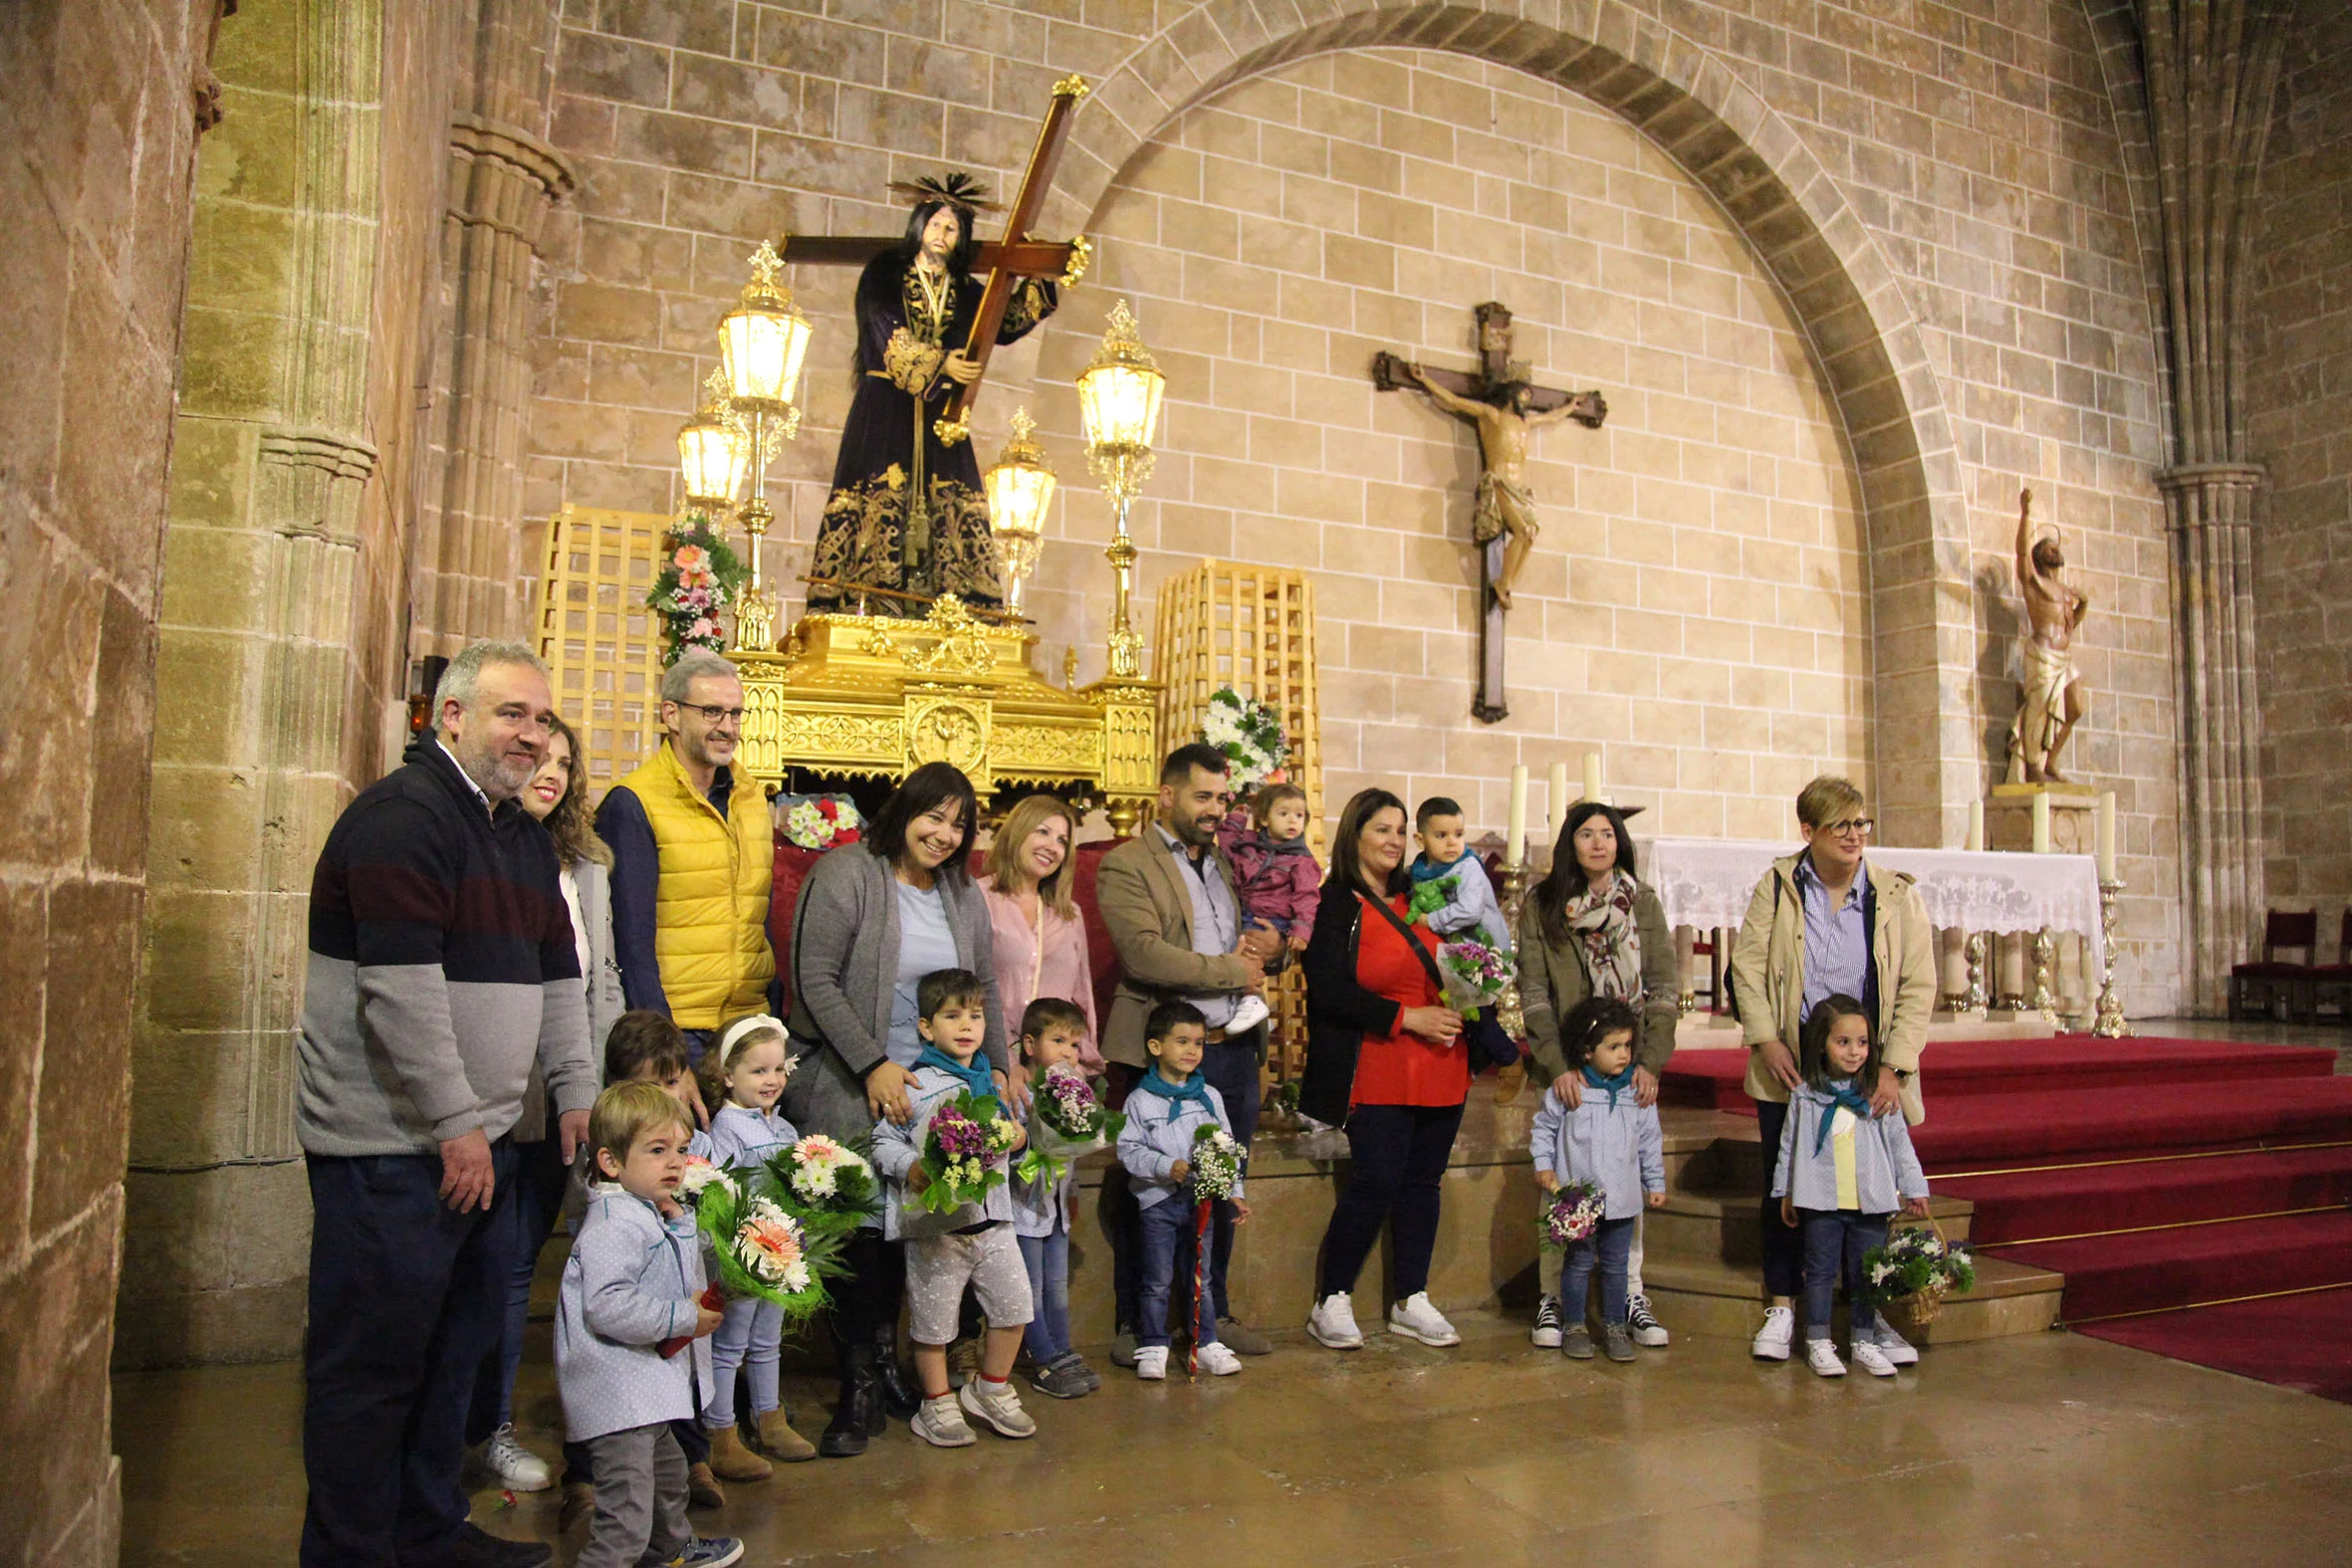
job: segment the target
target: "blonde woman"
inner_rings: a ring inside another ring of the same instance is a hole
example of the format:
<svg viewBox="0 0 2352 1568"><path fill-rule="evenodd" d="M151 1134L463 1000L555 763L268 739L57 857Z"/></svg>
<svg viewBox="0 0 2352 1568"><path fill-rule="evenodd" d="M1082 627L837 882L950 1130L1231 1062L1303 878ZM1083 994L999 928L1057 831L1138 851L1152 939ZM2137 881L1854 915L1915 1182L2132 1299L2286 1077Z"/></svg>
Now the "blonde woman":
<svg viewBox="0 0 2352 1568"><path fill-rule="evenodd" d="M993 838L979 883L985 893L994 936L995 973L1007 1040L1019 1040L1021 1019L1030 1003L1040 997L1062 999L1076 1006L1085 1017L1085 1033L1079 1060L1089 1075L1102 1071L1090 959L1083 922L1073 900L1075 815L1070 807L1057 797L1040 793L1017 802Z"/></svg>

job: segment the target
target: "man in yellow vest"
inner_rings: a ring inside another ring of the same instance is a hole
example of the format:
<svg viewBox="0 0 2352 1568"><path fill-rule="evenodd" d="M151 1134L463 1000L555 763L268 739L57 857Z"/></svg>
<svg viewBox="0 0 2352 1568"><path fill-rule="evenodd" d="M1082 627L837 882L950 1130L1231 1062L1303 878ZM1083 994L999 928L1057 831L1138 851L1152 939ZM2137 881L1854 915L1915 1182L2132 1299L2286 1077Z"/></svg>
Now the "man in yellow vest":
<svg viewBox="0 0 2352 1568"><path fill-rule="evenodd" d="M665 1012L684 1032L697 1059L727 1020L776 1008L770 993L776 970L767 926L774 862L772 815L761 787L734 768L744 712L744 687L732 662L704 649L683 652L664 674L660 692L665 741L651 760L610 787L596 812L596 830L612 850L611 897L614 950L627 1008Z"/></svg>

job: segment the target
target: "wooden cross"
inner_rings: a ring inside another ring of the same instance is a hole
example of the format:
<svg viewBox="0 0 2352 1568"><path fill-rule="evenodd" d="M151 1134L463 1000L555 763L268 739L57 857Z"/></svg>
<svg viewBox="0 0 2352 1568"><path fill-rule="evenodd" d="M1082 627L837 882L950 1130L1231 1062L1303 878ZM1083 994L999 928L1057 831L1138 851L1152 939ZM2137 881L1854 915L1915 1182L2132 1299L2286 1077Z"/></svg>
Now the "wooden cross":
<svg viewBox="0 0 2352 1568"><path fill-rule="evenodd" d="M1517 551L1522 561L1532 541L1533 524L1520 472L1528 429L1564 418L1598 429L1606 418L1606 401L1598 390L1571 392L1532 385L1525 365L1511 359L1512 313L1498 301L1475 307L1481 365L1476 374L1421 367L1386 351L1375 354L1371 375L1377 390L1424 389L1457 417L1478 426L1482 445L1481 516L1489 506L1508 514L1505 531L1483 542L1482 564L1481 675L1473 716L1490 724L1509 716L1505 676L1506 616L1510 608L1512 530L1526 531Z"/></svg>
<svg viewBox="0 0 2352 1568"><path fill-rule="evenodd" d="M1068 130L1071 112L1091 91L1082 78L1074 74L1057 83L1018 194L1008 214L1003 240L976 242L972 264L974 273L987 276L970 337L961 350L981 367L982 374L956 390L934 427L942 442L952 446L968 434L970 417L1015 287L1024 278L1053 278L1066 287L1079 281L1091 255L1091 245L1082 237L1066 242L1042 241L1029 231L1043 210ZM903 242L903 236L799 236L790 241L791 259L797 263L860 267Z"/></svg>

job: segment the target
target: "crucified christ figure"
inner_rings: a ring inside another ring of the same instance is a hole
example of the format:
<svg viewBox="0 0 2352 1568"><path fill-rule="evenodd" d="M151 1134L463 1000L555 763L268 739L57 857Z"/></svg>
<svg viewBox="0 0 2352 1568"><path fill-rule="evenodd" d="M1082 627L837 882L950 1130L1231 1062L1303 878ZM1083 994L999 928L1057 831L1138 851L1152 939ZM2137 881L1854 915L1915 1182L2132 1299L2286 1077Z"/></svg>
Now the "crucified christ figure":
<svg viewBox="0 0 2352 1568"><path fill-rule="evenodd" d="M1514 586L1539 532L1532 495L1524 478L1529 431L1570 417L1590 428L1600 427L1607 411L1597 391L1574 394L1550 409L1536 407L1536 389L1525 378L1504 382L1485 400L1462 396L1435 381L1418 362L1403 364L1402 371L1443 409L1477 424L1482 449L1483 469L1476 495L1473 525L1475 542L1482 548L1500 537L1506 541L1502 564L1490 583L1499 606L1510 610Z"/></svg>

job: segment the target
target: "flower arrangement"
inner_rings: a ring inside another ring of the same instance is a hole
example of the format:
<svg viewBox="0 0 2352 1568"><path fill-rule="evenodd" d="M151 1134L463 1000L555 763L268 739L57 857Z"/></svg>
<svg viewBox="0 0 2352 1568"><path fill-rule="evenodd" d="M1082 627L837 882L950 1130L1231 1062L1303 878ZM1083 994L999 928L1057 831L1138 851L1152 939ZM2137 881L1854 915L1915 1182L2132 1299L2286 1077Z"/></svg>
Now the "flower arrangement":
<svg viewBox="0 0 2352 1568"><path fill-rule="evenodd" d="M1569 1182L1550 1195L1539 1224L1539 1242L1543 1249L1558 1251L1590 1237L1605 1212L1604 1198L1598 1186L1585 1182Z"/></svg>
<svg viewBox="0 0 2352 1568"><path fill-rule="evenodd" d="M1473 1020L1479 1016L1483 1008L1498 1001L1516 976L1511 959L1485 943L1468 937L1444 942L1438 949L1439 970L1445 983L1445 1003Z"/></svg>
<svg viewBox="0 0 2352 1568"><path fill-rule="evenodd" d="M948 1214L963 1206L983 1202L989 1191L1007 1180L1007 1159L1020 1133L1017 1125L1004 1116L996 1096L976 1096L967 1089L934 1111L927 1130L920 1162L928 1180L911 1202L934 1214Z"/></svg>
<svg viewBox="0 0 2352 1568"><path fill-rule="evenodd" d="M1867 1250L1861 1262L1868 1304L1880 1309L1897 1304L1905 1305L1914 1323L1929 1323L1939 1314L1943 1297L1953 1291L1967 1293L1977 1281L1969 1244L1949 1241L1935 1229L1906 1228L1893 1232L1884 1246Z"/></svg>
<svg viewBox="0 0 2352 1568"><path fill-rule="evenodd" d="M708 516L698 511L686 514L665 538L666 558L645 602L662 621L666 645L664 664L672 663L689 646L723 652L725 634L718 618L736 602L749 570L715 530Z"/></svg>
<svg viewBox="0 0 2352 1568"><path fill-rule="evenodd" d="M1035 1075L1031 1143L1016 1173L1023 1182L1035 1182L1042 1174L1058 1182L1072 1159L1102 1147L1117 1137L1125 1122L1123 1114L1106 1109L1075 1062L1062 1062L1042 1069Z"/></svg>
<svg viewBox="0 0 2352 1568"><path fill-rule="evenodd" d="M782 1307L788 1329L797 1327L827 1304L823 1275L840 1271L837 1256L842 1236L815 1234L771 1196L746 1192L743 1184L732 1179L707 1181L695 1206L697 1227L709 1244L715 1285L729 1297L755 1297Z"/></svg>
<svg viewBox="0 0 2352 1568"><path fill-rule="evenodd" d="M783 829L789 841L804 848L820 851L860 840L863 820L854 803L846 795L827 794L791 797L783 813Z"/></svg>
<svg viewBox="0 0 2352 1568"><path fill-rule="evenodd" d="M687 1208L695 1208L706 1190L715 1185L731 1191L739 1191L735 1178L725 1170L702 1157L690 1155L686 1161L678 1192L678 1200Z"/></svg>
<svg viewBox="0 0 2352 1568"><path fill-rule="evenodd" d="M1201 739L1225 754L1231 765L1230 779L1236 798L1246 798L1259 784L1286 783L1289 751L1280 716L1267 704L1240 696L1230 685L1214 692L1202 722Z"/></svg>
<svg viewBox="0 0 2352 1568"><path fill-rule="evenodd" d="M879 1199L879 1182L863 1149L822 1134L811 1133L769 1155L765 1163L766 1178L773 1185L778 1205L813 1233L845 1235L857 1229L873 1212Z"/></svg>
<svg viewBox="0 0 2352 1568"><path fill-rule="evenodd" d="M1213 1123L1205 1123L1197 1129L1189 1160L1190 1170L1188 1182L1195 1203L1230 1198L1239 1182L1246 1151L1231 1135Z"/></svg>
<svg viewBox="0 0 2352 1568"><path fill-rule="evenodd" d="M1459 875L1450 875L1415 884L1408 903L1408 921L1421 921L1454 900L1459 895L1460 881Z"/></svg>

